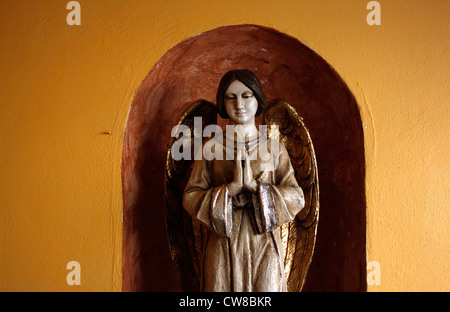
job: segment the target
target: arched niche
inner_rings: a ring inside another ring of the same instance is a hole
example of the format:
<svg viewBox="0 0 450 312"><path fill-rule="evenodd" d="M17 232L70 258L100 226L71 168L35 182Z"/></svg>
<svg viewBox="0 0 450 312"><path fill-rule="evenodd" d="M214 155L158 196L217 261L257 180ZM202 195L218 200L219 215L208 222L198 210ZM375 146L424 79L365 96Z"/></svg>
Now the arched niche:
<svg viewBox="0 0 450 312"><path fill-rule="evenodd" d="M132 103L124 135L122 166L123 202L123 291L176 291L180 290L170 255L166 233L164 205L164 175L168 144L172 127L176 125L183 111L195 100L202 99L215 102L215 93L221 76L230 69L246 68L255 72L259 77L268 100L281 97L297 109L310 131L317 157L320 188L320 215L315 253L303 291L366 291L365 167L363 130L357 103L347 85L324 59L296 39L269 28L251 25L239 25L218 28L187 39L171 49L154 66L139 88Z"/></svg>

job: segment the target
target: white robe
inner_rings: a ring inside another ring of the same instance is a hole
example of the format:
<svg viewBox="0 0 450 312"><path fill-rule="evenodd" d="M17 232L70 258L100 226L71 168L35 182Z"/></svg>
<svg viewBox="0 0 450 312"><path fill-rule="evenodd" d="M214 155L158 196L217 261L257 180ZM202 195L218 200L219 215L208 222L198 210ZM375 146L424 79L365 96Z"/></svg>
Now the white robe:
<svg viewBox="0 0 450 312"><path fill-rule="evenodd" d="M273 158L264 162L259 156L250 162L253 174L258 185L256 193L244 192L232 197L228 195L227 183L231 182L234 177L235 160L196 160L184 192L183 203L184 208L191 216L209 229L202 251L201 267L201 291L225 291L248 292L288 291L284 271L284 256L281 241L280 226L293 220L297 214L304 206L304 195L295 178L289 155L281 142L277 155L270 155L279 159L278 167L274 170L267 169L268 162L273 162ZM256 140L246 145L249 155L257 151L259 142ZM225 154L226 147L222 146Z"/></svg>

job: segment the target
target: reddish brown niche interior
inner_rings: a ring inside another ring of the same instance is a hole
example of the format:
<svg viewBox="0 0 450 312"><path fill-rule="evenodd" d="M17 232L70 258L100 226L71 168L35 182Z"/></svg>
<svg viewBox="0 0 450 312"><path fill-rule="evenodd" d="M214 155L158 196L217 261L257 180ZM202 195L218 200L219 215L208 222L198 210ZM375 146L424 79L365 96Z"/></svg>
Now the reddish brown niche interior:
<svg viewBox="0 0 450 312"><path fill-rule="evenodd" d="M295 39L272 29L249 25L223 27L192 37L178 44L165 54L153 68L138 89L130 110L124 137L122 167L123 203L123 291L179 291L180 287L170 255L165 224L164 191L164 176L168 145L172 127L177 124L183 111L197 99L205 99L214 103L216 90L221 76L230 69L246 68L255 72L261 81L267 99L282 98L296 108L310 131L317 157L320 188L320 215L315 253L303 291L366 291L366 241L365 190L364 186L365 172L364 147L362 125L357 103L347 86L329 64L313 51Z"/></svg>

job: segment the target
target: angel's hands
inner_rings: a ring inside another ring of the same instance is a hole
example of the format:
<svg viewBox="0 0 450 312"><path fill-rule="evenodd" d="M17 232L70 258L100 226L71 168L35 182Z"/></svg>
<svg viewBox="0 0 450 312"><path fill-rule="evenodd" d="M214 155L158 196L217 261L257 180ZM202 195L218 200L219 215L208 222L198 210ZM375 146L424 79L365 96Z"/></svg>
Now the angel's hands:
<svg viewBox="0 0 450 312"><path fill-rule="evenodd" d="M242 163L241 159L243 158L243 152L240 148L237 152L236 166L235 167L234 174L234 178L232 182L231 182L227 185L229 194L231 196L233 196L237 195L243 191L244 187L243 176L244 176L243 172Z"/></svg>
<svg viewBox="0 0 450 312"><path fill-rule="evenodd" d="M252 193L256 193L257 189L257 183L255 179L254 178L252 170L250 164L250 158L247 152L245 151L244 153L245 161L243 173L243 180L244 188Z"/></svg>

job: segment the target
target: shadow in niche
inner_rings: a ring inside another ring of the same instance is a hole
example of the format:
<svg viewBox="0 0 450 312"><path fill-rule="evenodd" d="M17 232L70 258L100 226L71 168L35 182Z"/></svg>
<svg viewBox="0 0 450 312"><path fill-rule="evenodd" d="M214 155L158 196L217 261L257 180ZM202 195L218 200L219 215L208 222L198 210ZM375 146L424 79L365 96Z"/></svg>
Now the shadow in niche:
<svg viewBox="0 0 450 312"><path fill-rule="evenodd" d="M215 93L221 76L230 69L247 68L255 72L259 77L268 100L282 98L295 107L309 129L316 153L319 173L320 195L320 215L315 252L303 291L366 291L366 258L365 173L364 142L362 124L357 104L351 92L344 82L328 63L313 51L295 39L272 29L250 25L222 27L185 40L166 53L143 81L132 103L124 136L122 167L123 201L123 291L180 291L169 250L165 224L164 191L164 177L167 148L172 127L177 124L182 112L193 102L202 98L215 103Z"/></svg>

